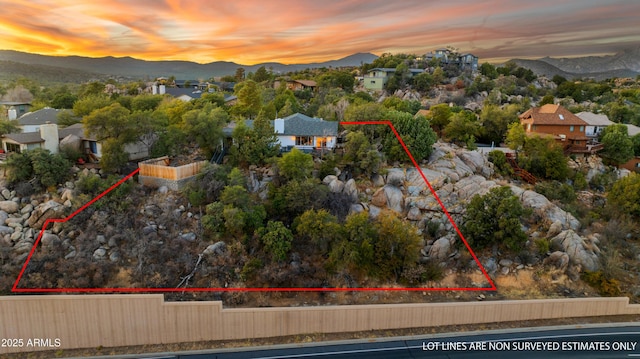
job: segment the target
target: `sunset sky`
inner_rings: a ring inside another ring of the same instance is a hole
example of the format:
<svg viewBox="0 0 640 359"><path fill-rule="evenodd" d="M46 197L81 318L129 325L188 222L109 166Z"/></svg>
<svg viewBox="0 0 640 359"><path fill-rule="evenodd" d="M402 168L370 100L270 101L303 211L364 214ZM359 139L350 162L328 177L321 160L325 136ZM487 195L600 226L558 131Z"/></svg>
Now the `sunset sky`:
<svg viewBox="0 0 640 359"><path fill-rule="evenodd" d="M463 52L470 52L480 56L480 62L515 58L564 57L613 53L623 48L640 45L640 0L583 0L575 1L553 0L520 1L494 0L402 1L380 0L238 0L234 1L202 0L97 0L93 1L53 0L0 0L0 48L50 55L111 56L127 56L148 60L185 60L203 63L218 61L232 61L247 65L272 61L290 64L332 60L358 52L422 54L434 49L451 45Z"/></svg>

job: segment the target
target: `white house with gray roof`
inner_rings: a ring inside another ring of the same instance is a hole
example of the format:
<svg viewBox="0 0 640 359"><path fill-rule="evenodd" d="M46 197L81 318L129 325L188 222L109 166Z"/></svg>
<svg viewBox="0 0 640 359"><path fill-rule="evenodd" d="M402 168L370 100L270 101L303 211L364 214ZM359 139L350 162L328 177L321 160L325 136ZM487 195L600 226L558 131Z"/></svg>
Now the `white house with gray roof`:
<svg viewBox="0 0 640 359"><path fill-rule="evenodd" d="M336 147L339 123L335 121L326 121L320 118L313 118L299 113L297 113L286 117L275 119L272 124L282 151L289 151L294 147L307 152L316 149L326 149L330 150ZM225 137L230 138L236 126L236 123L231 123L222 129ZM254 120L245 120L246 127L252 128ZM228 145L223 143L225 147Z"/></svg>
<svg viewBox="0 0 640 359"><path fill-rule="evenodd" d="M575 115L584 121L588 124L585 129L585 135L588 137L595 138L599 136L604 129L608 126L615 124L615 123L609 120L605 114L597 114L590 112L580 112Z"/></svg>
<svg viewBox="0 0 640 359"><path fill-rule="evenodd" d="M58 124L58 115L63 112L71 110L61 110L47 107L36 111L26 113L18 118L17 120L21 129L23 133L28 133L35 132L39 131L41 125L49 123L54 124Z"/></svg>

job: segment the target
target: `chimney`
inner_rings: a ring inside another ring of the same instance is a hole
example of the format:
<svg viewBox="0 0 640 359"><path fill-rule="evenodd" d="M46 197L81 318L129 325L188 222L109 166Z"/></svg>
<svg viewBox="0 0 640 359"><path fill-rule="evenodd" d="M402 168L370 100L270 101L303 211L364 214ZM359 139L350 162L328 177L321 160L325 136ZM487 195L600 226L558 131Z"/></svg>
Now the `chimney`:
<svg viewBox="0 0 640 359"><path fill-rule="evenodd" d="M48 150L53 154L57 154L59 146L59 137L58 128L57 124L53 124L49 122L40 126L40 135L44 142L44 149Z"/></svg>
<svg viewBox="0 0 640 359"><path fill-rule="evenodd" d="M158 85L154 84L152 86L152 94L154 95L158 94Z"/></svg>
<svg viewBox="0 0 640 359"><path fill-rule="evenodd" d="M276 134L283 134L284 132L284 119L278 118L274 120L274 129Z"/></svg>
<svg viewBox="0 0 640 359"><path fill-rule="evenodd" d="M8 119L11 120L16 120L17 118L17 109L16 111L15 107L11 106L8 111Z"/></svg>
<svg viewBox="0 0 640 359"><path fill-rule="evenodd" d="M166 89L165 85L159 85L159 93L160 95L164 95L166 90Z"/></svg>

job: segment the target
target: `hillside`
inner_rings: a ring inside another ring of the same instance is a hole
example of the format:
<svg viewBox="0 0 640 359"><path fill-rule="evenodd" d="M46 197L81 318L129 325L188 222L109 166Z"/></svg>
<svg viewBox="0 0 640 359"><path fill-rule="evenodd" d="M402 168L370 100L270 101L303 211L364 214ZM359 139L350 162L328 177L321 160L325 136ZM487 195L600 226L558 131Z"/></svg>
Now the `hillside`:
<svg viewBox="0 0 640 359"><path fill-rule="evenodd" d="M8 50L0 50L0 61L10 62L27 65L55 67L69 71L81 71L98 74L139 78L154 78L160 76L173 76L186 79L206 79L216 76L221 76L233 74L237 68L242 67L248 72L255 72L259 67L264 66L276 72L286 72L300 70L307 68L359 66L363 63L372 62L377 56L370 53L360 53L348 56L340 59L317 63L297 64L266 63L249 66L230 62L220 61L204 64L186 61L148 61L125 57L120 58L112 57L93 58L76 56L48 56ZM18 73L24 76L32 75L26 67L23 72L16 69L12 73ZM4 65L0 71L0 76L7 76Z"/></svg>
<svg viewBox="0 0 640 359"><path fill-rule="evenodd" d="M61 67L38 64L28 64L11 61L6 61L0 60L0 81L8 81L20 77L27 77L37 79L41 84L54 83L60 83L71 82L76 83L89 81L95 79L101 79L107 77L104 75L80 70Z"/></svg>
<svg viewBox="0 0 640 359"><path fill-rule="evenodd" d="M545 57L537 60L517 59L512 60L518 65L530 69L537 74L552 77L555 75L559 75L569 79L580 78L593 78L596 80L603 80L608 78L621 77L634 77L640 74L640 48L634 48L632 49L626 49L614 55L602 56L591 56L575 58L555 58Z"/></svg>

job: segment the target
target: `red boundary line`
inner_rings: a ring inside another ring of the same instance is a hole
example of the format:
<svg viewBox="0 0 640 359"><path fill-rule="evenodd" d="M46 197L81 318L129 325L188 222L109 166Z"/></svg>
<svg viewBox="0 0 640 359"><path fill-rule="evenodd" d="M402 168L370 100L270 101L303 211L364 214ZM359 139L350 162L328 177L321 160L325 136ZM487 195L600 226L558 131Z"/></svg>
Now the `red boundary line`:
<svg viewBox="0 0 640 359"><path fill-rule="evenodd" d="M497 291L496 286L475 254L448 211L440 199L402 139L398 132L390 121L362 121L358 122L340 122L341 125L386 125L390 127L397 139L442 209L451 224L489 283L491 287L446 287L424 288L419 287L341 288L156 288L24 288L17 287L49 223L63 223L68 221L121 184L139 172L139 168L134 171L116 183L96 197L65 218L59 219L49 219L45 221L39 234L12 288L12 292L17 293L115 293L166 292L282 292L286 291L299 292L324 292L371 291Z"/></svg>

